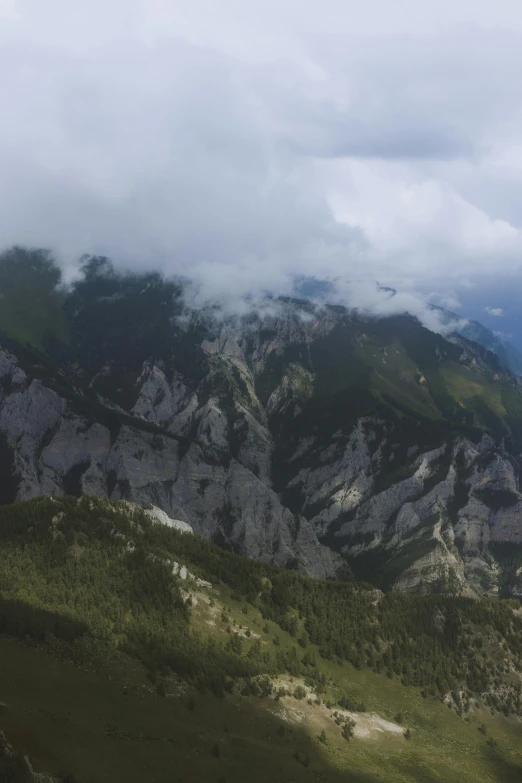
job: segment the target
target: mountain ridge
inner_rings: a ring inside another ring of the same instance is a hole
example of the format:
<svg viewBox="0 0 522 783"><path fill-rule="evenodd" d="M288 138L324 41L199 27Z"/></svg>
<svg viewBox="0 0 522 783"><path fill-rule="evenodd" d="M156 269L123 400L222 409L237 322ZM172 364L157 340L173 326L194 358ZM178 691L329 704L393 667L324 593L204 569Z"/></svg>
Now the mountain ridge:
<svg viewBox="0 0 522 783"><path fill-rule="evenodd" d="M450 323L455 327L455 332L480 345L496 354L500 359L510 370L518 375L522 375L522 354L508 339L496 333L476 320L468 319L444 308L434 305L430 305L431 309L435 310L442 315L445 323Z"/></svg>
<svg viewBox="0 0 522 783"><path fill-rule="evenodd" d="M48 255L16 250L3 256L4 272L16 267L11 290L3 290L4 301L23 302L20 286L39 291L31 323L36 323L32 347L17 330L21 317L1 321L0 488L5 501L45 494L91 494L152 504L234 551L320 576L372 578L387 589L518 595L521 590L522 496L519 492L519 455L522 450L522 401L516 376L493 353L460 335L443 336L430 332L409 316L372 320L338 306L319 308L305 300L268 300L263 311L223 320L186 309L181 286L155 275L118 275L106 259L85 259L82 279L67 291L56 288L57 274Z"/></svg>

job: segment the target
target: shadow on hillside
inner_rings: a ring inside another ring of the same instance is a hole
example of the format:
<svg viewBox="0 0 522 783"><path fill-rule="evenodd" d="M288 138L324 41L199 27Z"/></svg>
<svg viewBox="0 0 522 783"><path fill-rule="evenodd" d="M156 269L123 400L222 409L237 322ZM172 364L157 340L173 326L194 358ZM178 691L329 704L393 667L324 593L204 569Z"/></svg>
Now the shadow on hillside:
<svg viewBox="0 0 522 783"><path fill-rule="evenodd" d="M296 725L291 726L270 710L265 710L259 700L250 697L239 701L241 720L235 728L222 730L239 705L231 699L212 697L207 693L200 697L208 707L211 698L213 718L206 720L205 707L194 716L204 724L190 727L185 744L179 745L174 737L171 744L165 745L165 758L185 776L177 778L177 783L194 781L193 758L200 762L196 773L201 783L242 783L246 780L256 783L261 778L252 774L252 770L264 771L263 781L305 783L313 780L325 783L382 783L388 773L392 780L404 779L418 783L447 783L447 778L434 775L422 767L422 748L417 748L419 765L406 762L399 770L394 763L387 769L384 761L378 775L346 769L341 771L330 762L328 749ZM16 749L31 754L41 743L40 730L50 728L50 753L60 755L64 744L77 746L77 754L72 752L69 765L78 783L82 782L83 770L76 760L84 753L83 727L90 724L93 714L101 715L110 703L111 722L119 712L121 724L132 714L134 722L133 736L117 733L108 748L111 759L120 755L139 757L138 749L143 746L140 734L158 732L158 728L147 729L148 722L154 725L154 716L161 715L161 733L168 726L186 727L191 721L192 712L187 712L185 701L160 699L153 689L141 684L144 674L139 664L133 666L136 678L135 689L140 695L136 703L121 686L116 687L100 673L86 683L84 672L74 667L51 666L51 658L42 657L40 644L33 648L18 648L2 660L4 677L36 670L51 694L56 686L57 694L67 693L68 705L53 706L52 701L46 702L42 724L30 716L41 712L41 704L29 684L17 718L16 731L24 733L26 746ZM39 642L49 633L68 643L73 651L75 641L88 632L87 626L62 614L35 608L16 600L0 600L0 633L21 638L28 636ZM483 764L498 783L521 783L522 766L511 762L502 755L502 748L489 747L484 743ZM16 781L23 771L9 758L8 769L0 768L0 783ZM69 709L79 713L79 732L75 734L75 723L66 718L66 733L61 737L53 718L72 715ZM110 777L111 783L128 783L127 773L119 771ZM201 748L201 732L219 738L213 746L210 740ZM151 765L158 745L150 745L146 762ZM8 729L9 710L2 717L0 728ZM157 783L174 783L172 778L162 778L161 773ZM97 739L94 748L99 752L97 742L107 742L104 735ZM215 759L209 747L220 747ZM208 759L213 766L213 772L207 775ZM97 763L104 764L101 752ZM207 761L201 765L203 754ZM187 749L191 760L187 763Z"/></svg>
<svg viewBox="0 0 522 783"><path fill-rule="evenodd" d="M488 748L486 757L492 773L497 777L498 783L520 783L522 780L522 764L509 762L509 760L502 756L498 750Z"/></svg>
<svg viewBox="0 0 522 783"><path fill-rule="evenodd" d="M521 783L522 779L522 766L518 764L514 764L507 760L496 750L492 750L488 749L484 762L484 772L489 766L489 771L497 783ZM417 783L446 783L448 777L440 776L435 776L427 770L423 769L421 762L419 765L406 764L402 769L406 780L413 780ZM351 781L359 780L364 783L368 780L373 782L375 779L371 777L358 777L357 775L353 777L342 778ZM462 783L471 783L471 777L460 780ZM396 774L397 770L392 770Z"/></svg>
<svg viewBox="0 0 522 783"><path fill-rule="evenodd" d="M0 598L0 633L11 635L22 639L29 637L36 641L42 641L49 633L67 642L71 642L87 633L88 629L87 624L69 617L65 614L35 607L21 600Z"/></svg>

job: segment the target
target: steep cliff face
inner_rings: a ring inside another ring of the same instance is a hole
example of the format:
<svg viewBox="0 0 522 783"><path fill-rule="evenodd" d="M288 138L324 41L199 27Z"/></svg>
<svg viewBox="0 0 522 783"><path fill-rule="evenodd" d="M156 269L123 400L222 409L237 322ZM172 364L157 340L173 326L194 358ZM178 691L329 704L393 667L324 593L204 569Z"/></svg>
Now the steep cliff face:
<svg viewBox="0 0 522 783"><path fill-rule="evenodd" d="M61 395L21 369L14 355L0 350L0 429L3 435L4 463L2 490L4 500L24 499L42 494L88 494L155 504L173 517L189 523L193 529L251 556L287 565L295 564L316 575L334 576L340 561L319 543L313 527L306 519L297 517L282 505L277 495L263 479L268 469L270 438L267 430L245 416L244 465L240 453L233 457L230 441L233 437L225 414L212 399L194 407L194 396L176 405L177 381L169 389L169 409L166 413L166 397L160 400L166 381L160 368L145 369L137 405L139 410L149 394L148 421L160 422L157 429L147 427L145 419L126 417L122 421L108 403L99 402L95 413L81 411L82 404ZM191 432L190 440L176 438L188 428Z"/></svg>
<svg viewBox="0 0 522 783"><path fill-rule="evenodd" d="M306 302L270 301L249 317L223 319L184 310L179 289L155 276L119 277L99 261L88 266L84 280L59 302L68 334L44 333L37 348L0 332L0 501L5 502L42 494L90 494L151 504L217 542L249 556L298 568L316 576L344 577L353 573L382 587L402 590L516 594L522 591L522 496L519 492L518 455L522 448L522 400L516 380L493 354L459 336L446 341L408 317L371 321L339 308L318 309Z"/></svg>

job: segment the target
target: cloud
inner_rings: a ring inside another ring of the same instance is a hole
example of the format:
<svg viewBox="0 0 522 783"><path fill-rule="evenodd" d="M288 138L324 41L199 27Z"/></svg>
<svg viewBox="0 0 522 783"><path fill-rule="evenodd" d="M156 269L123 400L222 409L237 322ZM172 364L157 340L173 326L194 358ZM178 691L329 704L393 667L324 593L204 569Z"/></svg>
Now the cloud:
<svg viewBox="0 0 522 783"><path fill-rule="evenodd" d="M484 308L488 315L495 317L501 317L505 314L503 308L497 307L490 307L488 306Z"/></svg>
<svg viewBox="0 0 522 783"><path fill-rule="evenodd" d="M53 248L71 276L81 253L100 253L131 269L153 268L192 279L192 300L200 305L214 299L239 310L238 300L270 292L290 294L306 280L320 281L329 298L375 314L411 311L434 328L440 328L428 301L457 305L461 289L479 287L494 268L497 279L518 280L522 255L522 170L519 153L521 84L511 76L522 68L522 18L512 2L427 2L371 0L363 5L335 0L304 4L295 0L236 0L185 2L178 0L94 0L85 5L58 0L0 0L0 98L4 111L0 132L0 247L16 243ZM375 281L399 292L391 298Z"/></svg>
<svg viewBox="0 0 522 783"><path fill-rule="evenodd" d="M513 333L508 333L496 330L495 329L494 334L494 335L501 340L505 342L512 340L514 336Z"/></svg>
<svg viewBox="0 0 522 783"><path fill-rule="evenodd" d="M0 0L0 22L4 21L8 21L13 22L20 18L18 14L16 0Z"/></svg>
<svg viewBox="0 0 522 783"><path fill-rule="evenodd" d="M462 305L459 299L456 295L454 291L442 290L444 291L434 292L428 295L428 300L433 304L451 311L454 311L462 308Z"/></svg>

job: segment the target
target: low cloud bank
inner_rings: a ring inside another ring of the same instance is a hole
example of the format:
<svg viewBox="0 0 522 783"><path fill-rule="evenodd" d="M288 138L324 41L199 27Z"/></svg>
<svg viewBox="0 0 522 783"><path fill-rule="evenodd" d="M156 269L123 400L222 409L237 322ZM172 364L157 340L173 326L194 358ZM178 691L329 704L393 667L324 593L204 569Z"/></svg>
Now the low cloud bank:
<svg viewBox="0 0 522 783"><path fill-rule="evenodd" d="M409 311L432 329L447 329L428 301L458 305L459 291L494 272L500 278L519 274L522 244L517 211L522 195L517 123L522 86L505 76L521 69L522 33L516 14L510 27L483 35L479 27L468 26L465 38L459 32L468 12L492 24L489 12L463 2L461 14L449 0L421 5L399 0L400 9L378 0L350 12L341 0L304 6L291 0L186 4L175 0L93 0L85 8L62 0L0 0L0 98L5 109L0 132L0 248L15 245L52 248L69 281L78 274L78 258L84 253L108 256L120 269L151 270L191 281L186 293L195 307L216 303L226 312L243 312L265 294L293 296L303 290L302 281L312 281L313 296L379 316ZM435 24L441 14L447 23L444 29Z"/></svg>

